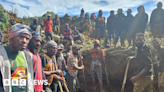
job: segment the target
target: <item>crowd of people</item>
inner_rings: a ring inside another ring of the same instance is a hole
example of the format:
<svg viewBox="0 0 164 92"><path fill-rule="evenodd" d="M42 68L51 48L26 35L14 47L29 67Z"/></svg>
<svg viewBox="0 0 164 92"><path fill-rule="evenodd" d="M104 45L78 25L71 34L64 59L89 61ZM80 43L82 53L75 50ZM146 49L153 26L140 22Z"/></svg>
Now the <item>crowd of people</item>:
<svg viewBox="0 0 164 92"><path fill-rule="evenodd" d="M69 24L66 23L65 28L63 31L63 36L60 37L60 41L58 43L54 41L53 36L53 32L58 35L60 35L60 21L57 16L51 21L51 15L48 15L45 21L44 20L46 41L42 38L41 27L38 23L38 19L36 17L30 27L19 23L12 26L9 35L9 44L4 46L0 44L0 92L60 92L64 88L66 91L68 86L69 92L78 92L80 89L80 84L78 80L78 70L83 70L85 65L81 65L77 64L83 59L82 53L80 51L80 47L76 45L73 45L72 40L79 40L83 41L83 39L80 35L78 30L74 26L73 31L69 28ZM160 1L157 5L157 9L153 10L150 20L150 25L152 33L154 37L152 44L156 50L155 50L154 54L152 54L148 45L144 43L145 39L144 33L148 19L148 16L145 12L144 6L140 6L137 8L138 12L135 17L131 14L132 10L130 9L127 10L127 16L124 15L122 9L118 9L118 14L114 16L114 11L111 11L109 16L107 20L107 27L105 24L105 17L102 16L103 14L102 10L99 11L99 14L96 18L94 13L91 17L91 23L95 23L95 28L96 32L95 35L97 39L93 43L94 47L90 49L90 53L92 58L90 66L90 72L92 80L93 86L93 90L96 90L95 77L95 73L96 73L99 85L100 92L104 92L103 88L102 75L102 69L104 65L106 68L106 61L105 59L106 55L105 51L101 47L101 38L105 37L105 45L107 45L108 39L108 36L111 44L111 39L114 39L115 48L120 36L121 42L121 46L125 46L124 40L128 38L129 46L130 48L131 41L133 38L133 46L138 48L136 51L136 55L127 57L127 62L133 62L135 70L135 74L130 80L134 85L133 92L154 92L152 81L153 81L154 74L158 74L158 87L160 92L164 92L164 57L163 59L164 52L164 48L160 45L162 44L161 40L163 29L163 15L164 11L162 8L162 4ZM32 80L47 80L47 85L38 83L37 81L36 85L30 85L27 81L27 84L23 86L21 85L13 86L11 82L6 87L5 83L6 83L5 79L13 80L18 78L18 84L20 84L21 79ZM45 43L46 45L46 51L43 55L39 55L39 49L43 50ZM65 47L63 44L63 39L69 40ZM156 62L153 62L152 57L154 57ZM62 87L60 86L67 84L66 86ZM83 14L84 12L83 8L82 10ZM1 33L1 39L3 36ZM157 67L156 69L153 67Z"/></svg>

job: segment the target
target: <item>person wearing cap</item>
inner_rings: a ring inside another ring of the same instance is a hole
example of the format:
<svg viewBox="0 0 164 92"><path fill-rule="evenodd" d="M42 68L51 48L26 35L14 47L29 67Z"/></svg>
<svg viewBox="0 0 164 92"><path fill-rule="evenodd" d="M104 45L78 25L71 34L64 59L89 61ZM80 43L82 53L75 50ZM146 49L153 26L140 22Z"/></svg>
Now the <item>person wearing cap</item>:
<svg viewBox="0 0 164 92"><path fill-rule="evenodd" d="M41 26L38 22L38 19L36 18L34 18L33 22L30 26L31 30L31 32L36 32L40 34L41 34ZM41 51L43 51L43 47L45 43L44 39L42 37L41 47Z"/></svg>
<svg viewBox="0 0 164 92"><path fill-rule="evenodd" d="M110 10L110 15L107 20L107 26L108 34L110 42L110 46L112 44L111 39L115 40L114 39L114 27L116 15L115 17L113 9L111 12Z"/></svg>
<svg viewBox="0 0 164 92"><path fill-rule="evenodd" d="M119 38L120 37L121 41L121 45L122 49L124 45L125 46L124 42L125 38L125 27L126 29L125 25L126 27L125 22L125 15L123 14L123 10L122 9L118 9L118 13L116 17L114 26L115 34L114 47L115 48Z"/></svg>
<svg viewBox="0 0 164 92"><path fill-rule="evenodd" d="M68 76L67 81L68 79L68 88L70 92L75 92L79 90L80 88L79 82L77 76L78 70L83 70L84 69L84 65L81 65L79 68L78 63L78 59L77 55L79 54L80 47L76 45L72 47L72 54L71 52L67 60L67 64ZM80 58L79 60L81 60Z"/></svg>
<svg viewBox="0 0 164 92"><path fill-rule="evenodd" d="M63 31L64 40L65 39L66 39L70 41L71 43L72 39L72 31L69 27L69 24L67 22L65 26L66 27Z"/></svg>
<svg viewBox="0 0 164 92"><path fill-rule="evenodd" d="M45 34L47 42L48 41L53 40L53 35L52 31L53 21L51 19L51 15L49 13L46 20L44 20L45 30Z"/></svg>
<svg viewBox="0 0 164 92"><path fill-rule="evenodd" d="M127 10L126 23L126 38L129 44L128 49L130 49L131 43L132 37L133 39L132 34L133 30L132 29L133 26L131 25L134 19L134 16L131 14L132 10L130 9Z"/></svg>
<svg viewBox="0 0 164 92"><path fill-rule="evenodd" d="M56 14L54 19L53 20L54 26L53 24L53 29L55 34L60 35L60 21L57 14Z"/></svg>
<svg viewBox="0 0 164 92"><path fill-rule="evenodd" d="M64 45L63 44L59 44L61 45L58 45L57 50L56 59L58 67L58 69L62 71L63 73L63 77L66 77L66 72L65 72L67 67L65 61L64 56L63 58L62 50L64 49ZM57 81L56 81L54 85L56 86L54 87L56 87L54 92L59 92L59 87Z"/></svg>
<svg viewBox="0 0 164 92"><path fill-rule="evenodd" d="M107 31L105 29L105 17L101 16L103 15L103 11L101 10L99 10L99 13L95 21L96 23L95 31L96 29L95 34L95 38L100 40L101 38L105 38L105 47L109 47L107 45L108 38Z"/></svg>
<svg viewBox="0 0 164 92"><path fill-rule="evenodd" d="M162 2L158 2L157 7L157 8L152 11L150 19L150 25L151 31L153 36L156 37L161 38L164 32L164 27L163 29L164 23L164 16L163 18L164 14L164 9L162 7Z"/></svg>
<svg viewBox="0 0 164 92"><path fill-rule="evenodd" d="M28 45L27 50L27 51L31 53L33 57L33 66L34 76L34 80L44 81L42 80L45 79L44 72L43 74L42 62L38 52L39 50L40 45L41 47L42 38L40 34L41 33L33 32L32 35L32 37ZM37 85L34 85L34 88L35 92L39 92L43 91L43 85L37 83Z"/></svg>
<svg viewBox="0 0 164 92"><path fill-rule="evenodd" d="M148 15L149 14L145 13L145 9L143 5L142 5L137 8L138 12L135 16L133 22L131 26L133 26L132 30L133 30L132 36L133 38L133 42L135 40L135 36L136 34L142 32L140 33L145 33L146 26L148 21ZM135 50L135 44L133 44L132 50Z"/></svg>
<svg viewBox="0 0 164 92"><path fill-rule="evenodd" d="M74 41L79 40L81 40L82 43L83 41L82 37L81 37L79 32L76 28L75 26L74 29L72 31L72 37Z"/></svg>
<svg viewBox="0 0 164 92"><path fill-rule="evenodd" d="M62 52L64 57L66 61L66 65L67 64L67 60L69 55L70 55L72 48L72 43L68 42L70 43L67 43L65 51L64 49L63 52Z"/></svg>
<svg viewBox="0 0 164 92"><path fill-rule="evenodd" d="M55 86L54 84L57 82L54 82L58 80L62 82L63 80L63 78L59 76L57 76L61 74L61 70L56 70L55 67L54 63L55 63L53 56L54 57L55 57L57 52L57 43L55 41L51 40L48 42L47 41L47 45L46 47L47 51L48 52L41 55L42 65L44 70L45 76L46 74L46 78L48 81L48 85L46 87L45 91L47 92L51 92L57 90L54 88Z"/></svg>
<svg viewBox="0 0 164 92"><path fill-rule="evenodd" d="M0 30L0 45L4 44L3 43L3 34L1 28Z"/></svg>
<svg viewBox="0 0 164 92"><path fill-rule="evenodd" d="M99 40L95 40L94 43L94 48L90 49L91 57L92 57L92 61L90 67L90 72L92 80L93 86L93 90L96 90L95 82L94 71L97 75L97 76L99 83L100 92L105 92L103 90L102 75L102 64L106 65L105 64L105 56L106 54L103 49L100 48L100 41Z"/></svg>
<svg viewBox="0 0 164 92"><path fill-rule="evenodd" d="M31 37L30 27L26 26L22 24L16 24L11 27L11 30L9 34L9 44L5 46L0 45L0 92L34 92L34 88L33 85L27 83L26 86L20 86L20 79L25 79L26 81L31 80L33 80L33 71L32 58L32 54L28 52L24 52L24 51L28 45L29 41L30 41ZM13 86L10 84L12 79L18 79L18 86ZM6 82L5 79L9 79L8 84L9 82L9 86L5 86Z"/></svg>

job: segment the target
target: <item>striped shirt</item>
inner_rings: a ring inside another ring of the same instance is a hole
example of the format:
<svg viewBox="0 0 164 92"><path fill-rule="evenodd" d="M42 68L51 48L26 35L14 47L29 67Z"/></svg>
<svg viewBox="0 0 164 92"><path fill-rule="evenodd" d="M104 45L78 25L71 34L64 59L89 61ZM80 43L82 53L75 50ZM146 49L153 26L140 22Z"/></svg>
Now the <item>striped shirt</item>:
<svg viewBox="0 0 164 92"><path fill-rule="evenodd" d="M77 56L75 56L72 52L68 57L67 64L68 72L71 76L75 77L73 76L77 76L78 70L73 69L74 66L78 65L78 61Z"/></svg>

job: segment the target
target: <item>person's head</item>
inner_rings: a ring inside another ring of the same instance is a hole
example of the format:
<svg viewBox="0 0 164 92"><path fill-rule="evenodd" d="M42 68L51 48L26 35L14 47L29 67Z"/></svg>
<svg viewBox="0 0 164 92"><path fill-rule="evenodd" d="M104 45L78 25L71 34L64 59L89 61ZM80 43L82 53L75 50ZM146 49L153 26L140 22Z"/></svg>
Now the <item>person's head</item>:
<svg viewBox="0 0 164 92"><path fill-rule="evenodd" d="M72 47L72 51L74 55L78 55L80 50L80 47L76 45Z"/></svg>
<svg viewBox="0 0 164 92"><path fill-rule="evenodd" d="M114 15L114 11L112 9L110 12L110 15Z"/></svg>
<svg viewBox="0 0 164 92"><path fill-rule="evenodd" d="M64 37L65 36L61 36L60 39L60 43L63 43Z"/></svg>
<svg viewBox="0 0 164 92"><path fill-rule="evenodd" d="M47 47L46 45L47 53L51 56L56 55L57 51L57 43L55 41L51 40L48 42L47 43Z"/></svg>
<svg viewBox="0 0 164 92"><path fill-rule="evenodd" d="M26 26L27 25L19 24L20 23L13 25L11 28L11 30L9 34L9 48L13 51L15 52L22 51L25 49L26 49L27 46L31 38L31 36L30 27Z"/></svg>
<svg viewBox="0 0 164 92"><path fill-rule="evenodd" d="M58 44L57 50L58 48L57 52L57 56L60 57L62 52L64 48L64 46L65 45L61 44L59 46Z"/></svg>
<svg viewBox="0 0 164 92"><path fill-rule="evenodd" d="M92 43L94 43L94 48L98 48L100 45L100 41L98 40L96 40Z"/></svg>
<svg viewBox="0 0 164 92"><path fill-rule="evenodd" d="M143 5L139 6L137 9L139 14L140 13L144 13L145 11L145 9Z"/></svg>
<svg viewBox="0 0 164 92"><path fill-rule="evenodd" d="M162 4L163 6L162 2L158 2L157 7L158 8L162 8Z"/></svg>
<svg viewBox="0 0 164 92"><path fill-rule="evenodd" d="M160 48L162 43L160 39L158 38L154 38L152 42L153 46L155 49L159 49Z"/></svg>
<svg viewBox="0 0 164 92"><path fill-rule="evenodd" d="M135 43L136 47L142 47L144 44L145 39L144 38L144 34L142 33L137 33L135 37Z"/></svg>
<svg viewBox="0 0 164 92"><path fill-rule="evenodd" d="M76 30L76 27L74 25L74 30Z"/></svg>
<svg viewBox="0 0 164 92"><path fill-rule="evenodd" d="M128 9L127 12L127 14L131 14L132 10L130 9Z"/></svg>
<svg viewBox="0 0 164 92"><path fill-rule="evenodd" d="M28 49L35 54L37 54L40 46L41 46L41 44L42 38L40 33L36 32L32 33L32 38L29 43L28 45Z"/></svg>
<svg viewBox="0 0 164 92"><path fill-rule="evenodd" d="M47 19L50 20L51 18L51 14L48 14Z"/></svg>
<svg viewBox="0 0 164 92"><path fill-rule="evenodd" d="M55 18L58 18L58 15L56 13Z"/></svg>
<svg viewBox="0 0 164 92"><path fill-rule="evenodd" d="M122 15L123 10L120 8L121 9L117 9L119 10L117 11L119 16L121 13Z"/></svg>
<svg viewBox="0 0 164 92"><path fill-rule="evenodd" d="M101 10L99 10L99 16L102 16L103 15L103 11Z"/></svg>
<svg viewBox="0 0 164 92"><path fill-rule="evenodd" d="M69 28L69 24L67 22L65 26L66 26L66 30L67 29Z"/></svg>
<svg viewBox="0 0 164 92"><path fill-rule="evenodd" d="M38 19L36 17L34 20L34 24L38 24Z"/></svg>
<svg viewBox="0 0 164 92"><path fill-rule="evenodd" d="M68 44L67 42L67 46L66 44L68 50L71 50L72 48L72 43L70 41Z"/></svg>

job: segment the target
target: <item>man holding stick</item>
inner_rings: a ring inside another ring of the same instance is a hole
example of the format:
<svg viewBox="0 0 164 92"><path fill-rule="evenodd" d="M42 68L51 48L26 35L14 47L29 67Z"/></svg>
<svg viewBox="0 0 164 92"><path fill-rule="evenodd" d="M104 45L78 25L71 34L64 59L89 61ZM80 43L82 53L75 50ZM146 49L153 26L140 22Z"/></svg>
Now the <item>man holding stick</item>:
<svg viewBox="0 0 164 92"><path fill-rule="evenodd" d="M144 34L142 33L137 33L135 39L135 45L136 45L138 49L136 53L135 57L131 57L131 56L127 58L129 60L134 59L134 62L135 74L137 74L130 79L131 81L134 85L133 92L154 92L153 89L152 80L153 80L151 65L152 61L151 59L150 48L145 44L144 43L145 39L144 38Z"/></svg>

